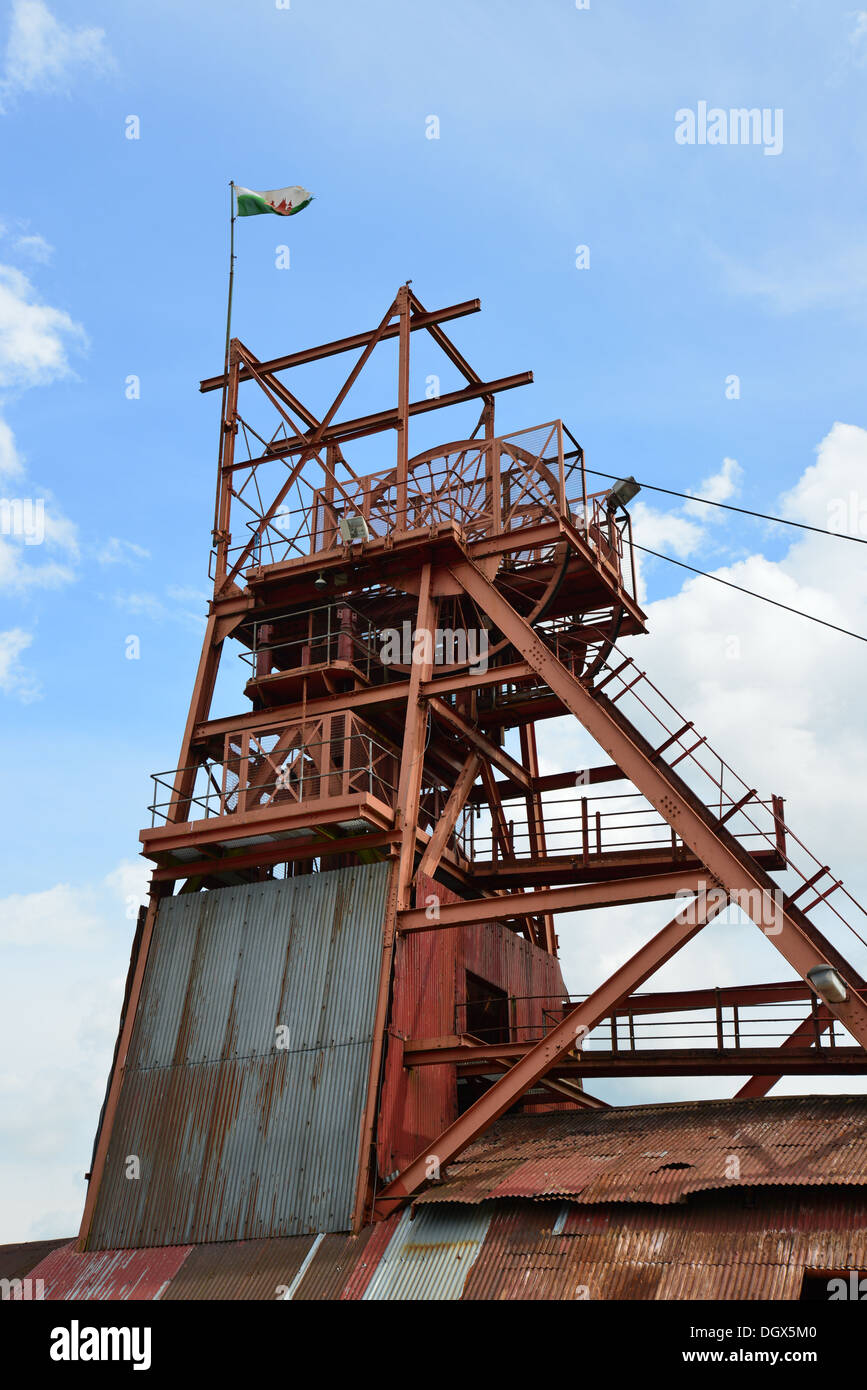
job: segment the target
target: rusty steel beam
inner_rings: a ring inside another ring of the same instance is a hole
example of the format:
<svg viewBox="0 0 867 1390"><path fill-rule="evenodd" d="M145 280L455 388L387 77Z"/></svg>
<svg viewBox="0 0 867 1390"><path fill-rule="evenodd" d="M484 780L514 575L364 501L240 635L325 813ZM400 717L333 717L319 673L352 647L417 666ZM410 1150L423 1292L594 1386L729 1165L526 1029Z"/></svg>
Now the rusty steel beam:
<svg viewBox="0 0 867 1390"><path fill-rule="evenodd" d="M437 919L433 921L428 918L426 909L410 909L399 914L399 930L403 933L414 933L518 918L532 914L580 911L603 906L622 906L634 903L658 901L698 892L700 880L696 871L686 872L679 868L669 873L600 883L584 883L557 888L538 889L527 893L514 892L510 894L439 905Z"/></svg>
<svg viewBox="0 0 867 1390"><path fill-rule="evenodd" d="M398 912L407 905L412 891L417 829L425 750L424 733L428 711L420 696L421 681L430 676L430 662L413 665L406 707L403 745L396 801L396 824L401 836L390 878L382 936L382 948L364 1112L361 1125L353 1215L353 1230L359 1230L363 1224L368 1202L368 1188L375 1165L375 1133L393 974ZM435 630L438 605L431 591L431 566L428 562L421 572L415 630L430 631Z"/></svg>
<svg viewBox="0 0 867 1390"><path fill-rule="evenodd" d="M549 1075L557 1079L618 1077L660 1077L739 1076L749 1073L773 1080L780 1067L779 1047L719 1050L713 1048L623 1049L616 1051L588 1050L578 1058L567 1058L556 1064ZM787 1073L804 1076L817 1075L840 1075L859 1076L867 1074L867 1054L861 1047L849 1047L792 1049L786 1064ZM457 1074L468 1077L486 1076L503 1071L503 1062L465 1059ZM524 1093L521 1099L535 1101L535 1097ZM457 1065L458 1059L452 1056L452 1064ZM439 1064L444 1065L446 1060L440 1057ZM435 1143L428 1152L436 1152ZM432 1057L427 1064L435 1064Z"/></svg>
<svg viewBox="0 0 867 1390"><path fill-rule="evenodd" d="M276 441L267 453L241 463L234 463L232 467L253 467L276 458L280 458L304 448L312 449L324 443L341 440L345 442L398 426L400 419L398 407L328 425L320 431L313 432L302 444L289 441ZM459 404L490 394L505 392L534 382L532 370L481 383L469 385L433 398L423 398L407 403L406 412L409 417Z"/></svg>
<svg viewBox="0 0 867 1390"><path fill-rule="evenodd" d="M573 1081L553 1077L549 1075L540 1080L539 1087L549 1093L558 1101L566 1100L582 1109L591 1110L607 1110L612 1108L608 1103L585 1091ZM501 1071L509 1072L512 1064L508 1061L494 1060L491 1065ZM415 1065L407 1062L406 1065Z"/></svg>
<svg viewBox="0 0 867 1390"><path fill-rule="evenodd" d="M406 680L362 689L319 696L308 699L304 707L306 715L313 719L323 714L378 705L401 704L407 699L410 682ZM297 717L298 704L286 705L198 722L193 730L193 744L200 745L216 737L251 729L271 729ZM526 677L530 668L520 661L501 668L491 668L488 672L470 676L458 674L422 682L420 693L424 698L508 682Z"/></svg>
<svg viewBox="0 0 867 1390"><path fill-rule="evenodd" d="M294 839L266 845L260 844L253 849L238 853L228 852L195 861L179 861L160 865L153 872L152 879L154 883L175 881L181 878L224 874L262 866L269 866L283 862L321 858L376 849L387 851L398 837L395 831L304 841Z"/></svg>
<svg viewBox="0 0 867 1390"><path fill-rule="evenodd" d="M451 573L586 729L608 753L707 868L711 877L728 892L759 894L758 902L775 902L776 885L737 840L698 799L679 775L659 758L643 738L608 701L593 693L576 680L532 629L476 567L468 562L451 566ZM838 970L847 986L847 999L832 1006L832 1011L862 1046L867 1047L867 1004L852 984L857 975L842 955L826 941L803 913L794 911L787 900L774 914L773 929L764 935L803 979L812 968L830 963Z"/></svg>
<svg viewBox="0 0 867 1390"><path fill-rule="evenodd" d="M418 867L417 874L433 878L476 776L480 765L480 759L477 753L471 752L468 756L454 785Z"/></svg>
<svg viewBox="0 0 867 1390"><path fill-rule="evenodd" d="M376 330L372 329L364 332L262 362L260 366L265 372L273 373L361 348L367 345ZM425 311L414 315L410 322L411 332L480 312L480 299L473 299L433 311ZM225 381L225 376L222 374L200 381L200 392L205 393L221 389ZM397 336L399 329L397 325L392 325L383 335L383 340ZM239 377L241 382L250 379L251 374L242 372Z"/></svg>
<svg viewBox="0 0 867 1390"><path fill-rule="evenodd" d="M395 1178L379 1194L375 1208L376 1218L383 1218L427 1181L429 1156L435 1156L442 1169L502 1115L605 1017L701 930L703 926L728 905L718 897L702 894L690 911L681 912L587 998L566 1014L561 1022L536 1044L477 1101L433 1141Z"/></svg>
<svg viewBox="0 0 867 1390"><path fill-rule="evenodd" d="M502 749L482 735L474 725L436 695L427 695L431 711L457 731L466 744L473 750L477 752L490 764L494 764L509 777L510 782L515 782L527 791L533 791L532 775ZM429 691L435 682L429 681L424 689Z"/></svg>

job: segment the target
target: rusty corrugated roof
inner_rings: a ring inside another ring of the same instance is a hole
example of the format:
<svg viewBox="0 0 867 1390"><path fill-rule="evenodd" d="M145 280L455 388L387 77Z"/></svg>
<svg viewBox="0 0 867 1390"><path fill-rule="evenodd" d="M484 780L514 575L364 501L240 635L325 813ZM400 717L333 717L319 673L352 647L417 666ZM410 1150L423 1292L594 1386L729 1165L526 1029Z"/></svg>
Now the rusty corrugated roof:
<svg viewBox="0 0 867 1390"><path fill-rule="evenodd" d="M494 1216L487 1236L461 1295L464 1300L557 1300L798 1299L806 1270L861 1269L867 1264L867 1194L852 1189L790 1194L764 1189L747 1196L733 1192L699 1194L683 1204L662 1207L645 1204L594 1207L525 1201L489 1204ZM430 1207L425 1210L460 1211L461 1207Z"/></svg>
<svg viewBox="0 0 867 1390"><path fill-rule="evenodd" d="M355 1236L327 1235L144 1250L75 1253L72 1242L48 1255L30 1274L44 1280L47 1299L278 1299L520 1300L769 1298L798 1299L805 1271L867 1269L867 1189L834 1187L793 1192L767 1188L697 1194L682 1203L582 1205L573 1202L493 1201L481 1207L462 1204L424 1205L412 1220L406 1211Z"/></svg>
<svg viewBox="0 0 867 1390"><path fill-rule="evenodd" d="M453 1202L473 1203L513 1197L548 1199L566 1196L580 1203L647 1202L665 1205L698 1191L755 1186L867 1185L867 1096L823 1096L684 1103L589 1112L564 1112L504 1117L448 1168L443 1181L417 1198L420 1203Z"/></svg>
<svg viewBox="0 0 867 1390"><path fill-rule="evenodd" d="M74 1241L52 1252L31 1271L30 1280L44 1280L44 1299L49 1300L152 1300L159 1299L190 1253L191 1246L172 1246L155 1249L129 1249L76 1252Z"/></svg>
<svg viewBox="0 0 867 1390"><path fill-rule="evenodd" d="M301 1267L315 1239L311 1236L292 1237L198 1245L194 1247L162 1296L162 1301L193 1300L276 1300L284 1296Z"/></svg>

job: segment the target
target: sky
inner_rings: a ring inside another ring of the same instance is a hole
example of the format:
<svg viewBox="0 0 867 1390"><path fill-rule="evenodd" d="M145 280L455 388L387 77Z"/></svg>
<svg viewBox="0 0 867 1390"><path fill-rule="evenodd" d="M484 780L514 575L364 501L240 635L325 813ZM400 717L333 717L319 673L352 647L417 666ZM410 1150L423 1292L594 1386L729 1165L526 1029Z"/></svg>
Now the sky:
<svg viewBox="0 0 867 1390"><path fill-rule="evenodd" d="M219 402L196 385L221 367L225 328L229 179L256 189L301 183L317 198L292 221L253 217L239 223L233 329L261 359L375 325L405 279L429 308L479 296L483 312L452 325L455 342L487 379L532 368L535 384L499 398L499 432L562 417L586 449L588 466L867 538L865 153L867 149L867 12L833 0L644 5L637 0L442 0L435 6L398 0L150 0L13 0L0 6L0 497L32 503L30 536L0 530L0 734L5 794L0 802L0 1241L66 1235L77 1229L94 1131L111 1057L134 920L148 877L136 849L151 797L149 774L174 766L204 628ZM632 643L636 660L750 783L787 796L787 815L809 847L867 898L863 835L865 645L646 556L640 574L651 634ZM866 635L867 585L859 544L752 520L644 489L632 509L640 543ZM788 977L781 959L750 925L729 920L709 928L657 977L677 986ZM620 911L617 932L597 913L560 921L568 985L588 991L671 915L660 905ZM560 721L542 737L543 772L587 758L580 731ZM658 1080L596 1087L609 1100L678 1098L690 1083ZM754 143L712 140L742 106L768 113ZM349 402L352 415L388 404L389 376L374 373ZM432 416L413 424L411 452L436 441ZM327 376L311 373L309 405L328 406ZM420 355L410 394L423 396L428 362ZM705 1086L705 1094L732 1094L732 1078ZM778 1090L823 1090L821 1083L786 1082ZM702 111L720 111L701 140Z"/></svg>

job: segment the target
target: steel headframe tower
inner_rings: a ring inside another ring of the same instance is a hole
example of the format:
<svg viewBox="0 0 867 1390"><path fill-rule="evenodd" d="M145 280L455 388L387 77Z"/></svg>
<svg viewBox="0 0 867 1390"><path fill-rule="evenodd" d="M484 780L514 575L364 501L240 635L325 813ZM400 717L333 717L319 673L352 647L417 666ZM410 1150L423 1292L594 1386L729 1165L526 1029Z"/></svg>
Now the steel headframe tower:
<svg viewBox="0 0 867 1390"><path fill-rule="evenodd" d="M598 1105L582 1086L593 1075L752 1074L739 1095L762 1095L786 1072L865 1071L867 1019L863 980L843 953L853 941L843 908L853 900L784 826L782 800L745 785L616 645L646 628L636 595L630 521L617 492L588 494L582 452L559 420L503 438L495 430L495 396L533 380L530 372L483 381L447 336L442 325L479 310L477 299L429 312L405 284L374 329L265 362L233 338L228 373L201 382L202 392L223 392L213 556L214 592L177 770L157 778L153 825L142 833L143 851L155 864L88 1196L89 1211L96 1198L156 914L162 896L391 859L369 1080L359 1150L355 1224L388 1214L426 1181L431 1153L443 1165L541 1083L561 1103ZM395 945L400 937L495 922L556 955L555 913L683 897L675 917L587 998L564 1004L535 1038L486 1041L465 1030L452 1037L401 1040L404 1066L455 1065L459 1075L486 1078L475 1099L411 1164L377 1185L375 1153L384 1052L395 1043L389 1028ZM792 969L790 980L733 989L639 995L642 984L732 901L743 908ZM641 1017L714 1007L719 1025L713 1047L664 1050L623 1045ZM536 722L571 714L602 751L599 765L542 775L537 757ZM374 414L337 420L342 405L377 347L397 338L397 402ZM304 405L282 378L293 369L350 352L358 357L321 419ZM433 399L410 399L411 335L425 330L466 383ZM482 403L472 436L410 456L411 418L470 401ZM739 1006L805 1003L806 1014L782 1046L750 1047L736 1033ZM248 663L247 710L224 718L209 717L220 659L230 636ZM379 471L359 475L349 460L353 440L394 433L397 456ZM839 1020L854 1046L821 1046ZM612 1029L609 1049L584 1045L603 1022ZM735 1039L723 1035L724 1008L733 1009Z"/></svg>

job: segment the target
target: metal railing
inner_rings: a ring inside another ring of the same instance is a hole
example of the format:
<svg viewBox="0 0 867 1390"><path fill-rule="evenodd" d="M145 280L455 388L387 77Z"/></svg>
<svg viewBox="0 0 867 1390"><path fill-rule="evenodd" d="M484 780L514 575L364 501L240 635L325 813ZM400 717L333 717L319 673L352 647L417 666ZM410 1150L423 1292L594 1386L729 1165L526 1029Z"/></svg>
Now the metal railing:
<svg viewBox="0 0 867 1390"><path fill-rule="evenodd" d="M495 833L488 810L480 805L465 807L459 819L456 836L467 858L496 860L504 858L523 860L542 854L580 859L584 864L616 852L668 850L674 858L691 855L675 831L640 792L627 792L591 797L578 794L555 797L542 792L539 819L527 811L527 797L516 794L502 800L507 848L504 853L500 835ZM758 831L746 831L739 837L749 850L751 841L760 839ZM772 812L772 799L759 803Z"/></svg>
<svg viewBox="0 0 867 1390"><path fill-rule="evenodd" d="M371 538L381 538L395 531L428 530L442 523L453 523L468 542L504 532L517 532L561 516L574 524L605 563L621 573L627 547L631 553L631 528L625 513L614 519L605 506L606 492L587 494L583 454L579 451L565 458L562 421L557 420L492 439L473 439L432 449L410 460L406 483L399 483L395 468L338 480L333 470L328 486L316 487L302 475L294 482L294 501L268 520L263 506L244 496L245 484L240 486L234 497L251 512L242 540L226 547L228 570L251 546L247 569L330 552L344 545L339 526L343 517L362 516ZM634 562L631 558L627 571L635 594ZM212 551L211 577L215 571L215 555Z"/></svg>
<svg viewBox="0 0 867 1390"><path fill-rule="evenodd" d="M764 1047L781 1047L799 1027L803 1031L803 1048L834 1049L849 1036L814 996L802 1000L790 999L760 1003L725 1003L719 990L720 1001L704 1007L686 1005L646 1012L641 1007L642 994L633 995L634 1009L619 1008L606 1015L584 1036L575 1051L636 1052L672 1048L706 1048L717 1053ZM508 996L509 1043L536 1043L558 1027L566 1012L588 998L584 994ZM497 1022L487 1027L476 1022L471 1033L467 1026L468 1010L477 1010L483 1004L502 1005L502 996L462 1001L455 1006L455 1034L470 1035L482 1043L503 1043L502 1026ZM785 1054L781 1054L781 1070L785 1070Z"/></svg>
<svg viewBox="0 0 867 1390"><path fill-rule="evenodd" d="M210 759L197 764L152 775L154 798L150 805L151 826L171 822L237 815L270 808L279 810L295 804L332 797L368 794L391 806L396 792L396 751L360 727L360 722L350 715L351 728L340 736L323 740L287 740L286 730L242 735L244 742L228 743L228 751L221 760ZM186 772L193 785L187 794L180 790Z"/></svg>

